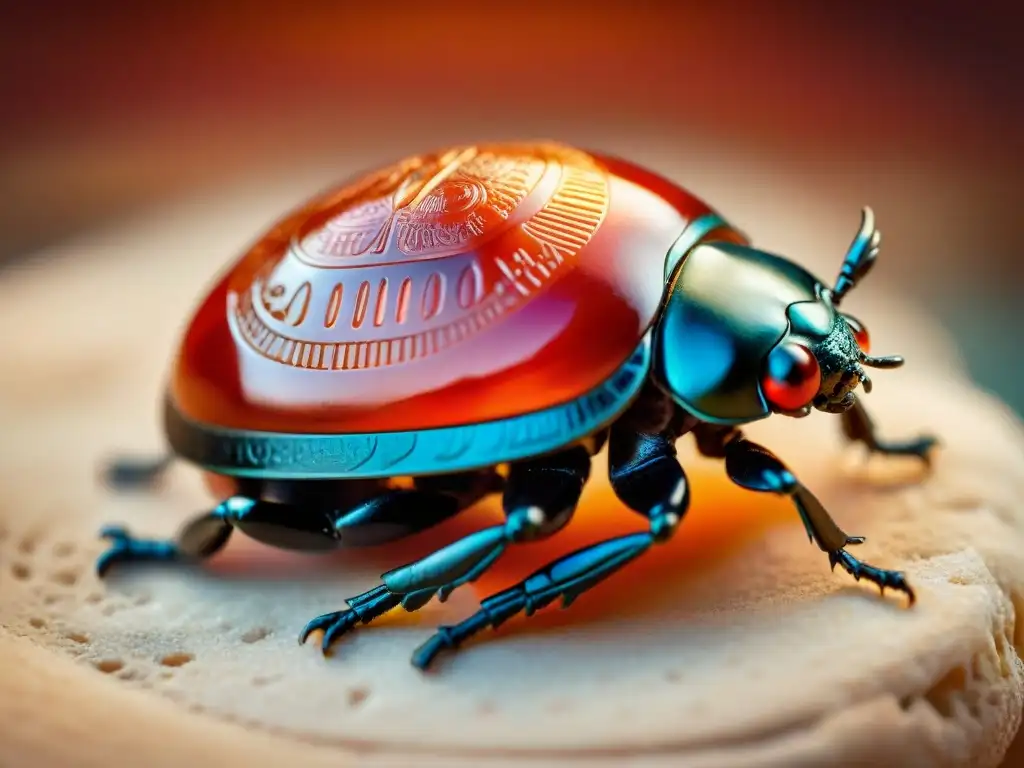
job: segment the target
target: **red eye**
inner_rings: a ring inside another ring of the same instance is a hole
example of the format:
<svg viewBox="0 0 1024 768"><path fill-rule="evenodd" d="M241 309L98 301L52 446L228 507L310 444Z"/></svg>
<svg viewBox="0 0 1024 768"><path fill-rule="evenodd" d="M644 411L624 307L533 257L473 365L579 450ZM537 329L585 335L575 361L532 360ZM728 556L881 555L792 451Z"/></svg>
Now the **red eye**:
<svg viewBox="0 0 1024 768"><path fill-rule="evenodd" d="M867 330L861 321L849 315L844 315L844 318L849 326L860 349L866 354L870 352L870 337Z"/></svg>
<svg viewBox="0 0 1024 768"><path fill-rule="evenodd" d="M793 343L787 343L777 347L769 354L761 383L765 396L772 405L783 411L797 410L809 404L819 392L821 378L820 369L816 359L806 347Z"/></svg>

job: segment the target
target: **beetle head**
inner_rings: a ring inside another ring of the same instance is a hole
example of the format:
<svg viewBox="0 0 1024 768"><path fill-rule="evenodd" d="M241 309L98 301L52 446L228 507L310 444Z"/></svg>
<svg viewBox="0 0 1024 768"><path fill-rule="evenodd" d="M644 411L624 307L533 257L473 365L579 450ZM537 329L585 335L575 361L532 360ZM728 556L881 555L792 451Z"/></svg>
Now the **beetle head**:
<svg viewBox="0 0 1024 768"><path fill-rule="evenodd" d="M789 328L786 334L767 356L761 382L762 390L773 411L794 416L806 416L813 408L830 413L844 412L854 404L856 386L862 385L865 392L870 392L872 385L864 367L893 368L904 364L901 357L872 357L869 353L869 337L865 326L853 316L839 312L837 308L845 296L869 271L877 257L880 235L874 224L874 216L870 208L864 208L861 228L847 252L834 288L820 288L817 300L792 303L787 310Z"/></svg>
<svg viewBox="0 0 1024 768"><path fill-rule="evenodd" d="M869 356L867 332L859 321L838 311L842 299L867 272L876 255L879 239L870 209L865 209L863 224L846 255L834 288L791 260L735 242L710 239L691 248L672 276L665 305L657 326L653 373L664 390L693 415L710 422L739 424L761 419L775 413L804 417L814 409L836 413L853 406L855 387L871 388L865 367L894 367L903 363L901 358L876 358Z"/></svg>

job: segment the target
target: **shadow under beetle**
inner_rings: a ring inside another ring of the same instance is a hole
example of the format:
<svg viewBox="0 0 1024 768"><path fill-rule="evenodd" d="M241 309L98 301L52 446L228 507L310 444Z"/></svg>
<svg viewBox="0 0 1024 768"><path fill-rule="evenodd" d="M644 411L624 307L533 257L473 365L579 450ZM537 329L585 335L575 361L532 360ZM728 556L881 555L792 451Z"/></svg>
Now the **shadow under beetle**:
<svg viewBox="0 0 1024 768"><path fill-rule="evenodd" d="M234 528L273 546L308 551L383 543L422 531L493 494L502 493L505 523L472 533L427 557L383 574L379 585L346 600L348 608L313 618L300 636L322 629L324 652L345 633L399 606L411 612L479 577L508 547L552 536L573 516L595 453L607 447L611 485L620 500L646 522L645 529L579 549L481 602L480 610L457 625L440 627L411 657L419 669L480 631L560 599L566 604L677 531L691 496L674 444L690 432L701 454L723 459L728 477L743 488L790 497L812 541L849 574L915 596L902 573L860 562L848 549L864 539L847 535L777 456L744 436L742 425L776 414L803 418L814 409L839 415L844 434L875 452L928 458L936 440L927 436L897 443L880 440L856 390L872 390L866 368L897 368L903 358L870 356L866 329L838 307L875 263L880 239L869 208L831 287L785 258L752 248L745 236L697 197L660 176L623 160L549 142L459 147L410 157L321 194L281 219L231 266L197 309L178 350L165 401L165 427L171 453L155 463L119 461L107 470L116 488L152 484L176 456L230 481L235 493L184 526L174 541L140 540L116 525L103 529L112 546L98 559L98 572L127 561L199 561L221 550Z"/></svg>

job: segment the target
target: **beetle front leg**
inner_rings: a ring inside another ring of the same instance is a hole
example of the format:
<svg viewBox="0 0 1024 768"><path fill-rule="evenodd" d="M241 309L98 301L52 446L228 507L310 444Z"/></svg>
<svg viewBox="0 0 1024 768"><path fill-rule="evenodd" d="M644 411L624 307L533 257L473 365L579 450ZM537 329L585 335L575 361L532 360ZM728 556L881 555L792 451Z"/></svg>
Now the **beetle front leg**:
<svg viewBox="0 0 1024 768"><path fill-rule="evenodd" d="M873 582L883 591L888 587L907 593L911 605L916 597L902 572L881 569L861 561L847 552L846 547L863 543L864 537L848 535L839 527L821 503L771 451L746 439L738 429L718 429L704 434L703 439L698 439L698 448L708 455L725 457L726 472L732 481L749 490L787 496L793 500L810 539L824 552L828 554L831 566L840 565L857 580L863 578Z"/></svg>
<svg viewBox="0 0 1024 768"><path fill-rule="evenodd" d="M505 523L477 531L423 558L383 574L380 585L346 600L349 609L324 614L310 621L301 632L299 641L303 643L313 631L322 630L321 649L325 654L337 639L360 623L367 624L400 604L407 612L416 611L436 596L443 602L458 587L477 579L504 553L509 545L547 537L564 527L573 514L590 471L591 455L584 447L575 447L558 453L514 464L505 483L503 502L506 518Z"/></svg>
<svg viewBox="0 0 1024 768"><path fill-rule="evenodd" d="M930 464L932 450L938 443L937 438L927 435L904 441L887 441L879 439L876 434L876 428L860 399L856 398L851 408L841 413L841 421L843 432L851 442L862 442L871 452L887 455L915 456Z"/></svg>

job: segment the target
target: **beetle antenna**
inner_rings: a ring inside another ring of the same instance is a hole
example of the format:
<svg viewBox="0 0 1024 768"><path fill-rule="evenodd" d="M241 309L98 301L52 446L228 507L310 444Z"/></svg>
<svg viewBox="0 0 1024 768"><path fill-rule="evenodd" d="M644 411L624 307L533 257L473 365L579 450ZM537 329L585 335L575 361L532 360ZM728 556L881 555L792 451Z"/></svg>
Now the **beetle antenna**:
<svg viewBox="0 0 1024 768"><path fill-rule="evenodd" d="M860 372L860 379L864 392L868 394L872 391L873 384L870 378L867 373L862 370Z"/></svg>
<svg viewBox="0 0 1024 768"><path fill-rule="evenodd" d="M873 266L879 250L881 235L875 224L874 212L866 205L862 210L862 223L859 231L848 249L832 292L833 305L838 307L845 295L865 277Z"/></svg>
<svg viewBox="0 0 1024 768"><path fill-rule="evenodd" d="M898 368L903 365L905 361L902 356L897 355L882 357L873 357L862 353L860 360L863 364L873 368L886 369Z"/></svg>

